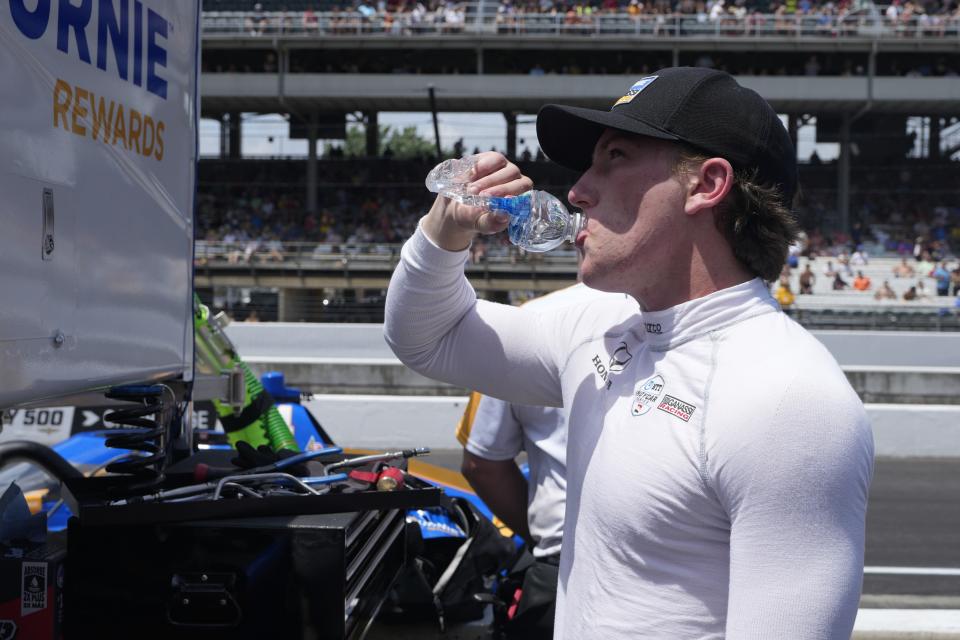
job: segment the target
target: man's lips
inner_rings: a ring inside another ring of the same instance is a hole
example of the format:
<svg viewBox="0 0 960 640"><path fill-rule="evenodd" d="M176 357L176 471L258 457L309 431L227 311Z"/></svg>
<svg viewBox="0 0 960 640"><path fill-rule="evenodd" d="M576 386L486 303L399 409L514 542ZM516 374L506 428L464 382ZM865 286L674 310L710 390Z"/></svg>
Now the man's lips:
<svg viewBox="0 0 960 640"><path fill-rule="evenodd" d="M575 244L578 248L582 249L588 234L586 230L581 230L577 235L575 239Z"/></svg>

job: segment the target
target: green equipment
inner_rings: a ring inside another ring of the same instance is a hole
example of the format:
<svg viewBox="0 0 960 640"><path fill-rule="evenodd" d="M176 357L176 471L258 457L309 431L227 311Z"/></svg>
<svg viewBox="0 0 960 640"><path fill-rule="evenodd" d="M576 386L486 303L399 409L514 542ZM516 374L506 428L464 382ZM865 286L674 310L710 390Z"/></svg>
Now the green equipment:
<svg viewBox="0 0 960 640"><path fill-rule="evenodd" d="M194 294L194 319L196 351L198 366L207 369L207 373L242 376L244 389L242 404L232 405L216 398L213 402L230 443L235 447L237 442L243 441L255 448L266 444L274 451L286 450L300 451L290 429L274 405L274 400L244 362L239 357L233 344L227 336L224 330L229 320L223 312L211 317L209 309Z"/></svg>

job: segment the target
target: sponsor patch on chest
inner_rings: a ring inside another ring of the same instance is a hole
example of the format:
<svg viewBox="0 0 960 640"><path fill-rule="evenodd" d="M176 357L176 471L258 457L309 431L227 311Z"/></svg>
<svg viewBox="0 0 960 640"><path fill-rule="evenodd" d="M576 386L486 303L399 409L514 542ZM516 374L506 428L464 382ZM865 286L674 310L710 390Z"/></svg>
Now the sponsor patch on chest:
<svg viewBox="0 0 960 640"><path fill-rule="evenodd" d="M669 395L665 395L656 408L660 410L668 413L688 423L696 408L694 405Z"/></svg>
<svg viewBox="0 0 960 640"><path fill-rule="evenodd" d="M631 415L636 416L644 415L659 403L664 391L664 378L658 374L649 379L639 382L635 388L631 404Z"/></svg>

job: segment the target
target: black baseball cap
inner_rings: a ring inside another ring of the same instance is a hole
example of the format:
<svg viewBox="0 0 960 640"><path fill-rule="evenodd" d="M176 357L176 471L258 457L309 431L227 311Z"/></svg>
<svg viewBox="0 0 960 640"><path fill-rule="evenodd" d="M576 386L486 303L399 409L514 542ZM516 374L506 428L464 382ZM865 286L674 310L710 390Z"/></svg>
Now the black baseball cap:
<svg viewBox="0 0 960 640"><path fill-rule="evenodd" d="M725 72L698 67L673 67L663 69L639 80L607 111L551 104L542 107L537 118L537 133L541 148L551 160L563 166L582 172L590 168L594 146L606 128L659 139L682 142L711 155L727 159L735 169L757 170L757 183L779 187L785 205L790 206L797 189L796 152L790 136L774 110L759 94L738 84L734 78Z"/></svg>

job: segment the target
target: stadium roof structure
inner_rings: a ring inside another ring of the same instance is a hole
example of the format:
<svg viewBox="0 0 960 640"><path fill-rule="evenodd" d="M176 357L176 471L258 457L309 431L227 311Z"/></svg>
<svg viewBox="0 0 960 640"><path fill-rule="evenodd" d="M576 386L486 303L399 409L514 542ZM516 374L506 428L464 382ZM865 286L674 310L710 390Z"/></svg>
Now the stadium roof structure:
<svg viewBox="0 0 960 640"><path fill-rule="evenodd" d="M430 111L428 88L434 87L439 111L484 112L516 111L534 113L545 103L554 102L604 109L613 103L636 78L632 76L434 75L362 74L205 73L202 77L202 108L205 113L240 111L276 112L297 111ZM954 78L904 77L869 77L739 76L738 80L764 97L779 111L785 113L850 113L870 103L872 112L918 115L960 114L960 83Z"/></svg>
<svg viewBox="0 0 960 640"><path fill-rule="evenodd" d="M584 54L621 55L646 66L689 63L698 55L737 55L762 63L793 56L835 56L861 64L861 75L738 76L741 82L764 96L783 114L854 113L868 105L871 112L913 115L960 115L960 84L955 77L916 77L912 75L877 75L878 60L890 61L913 56L934 56L950 62L960 59L960 22L950 19L937 34L921 24L893 29L876 16L854 15L841 33L825 33L805 16L783 23L784 16L761 16L767 29L696 22L686 15L667 16L666 26L655 32L640 31L650 25L619 14L597 16L591 31L544 15L524 14L523 33L510 32L480 13L460 31L445 30L442 23L418 27L423 30L399 35L373 21L356 20L356 32L324 22L346 14L320 14L320 31L305 32L299 12L267 12L267 31L250 34L248 12L204 12L202 43L205 58L237 61L245 55L272 55L275 70L265 73L205 72L201 84L203 112L211 114L240 111L271 112L430 111L428 88L434 86L438 111L510 111L535 113L543 103L556 102L599 108L611 105L636 79L635 75L543 75L484 73L485 59L489 70L495 58L523 62ZM296 60L306 57L359 61L373 55L387 73L298 73ZM404 60L424 60L424 73L402 73ZM446 66L459 72L429 74L429 67ZM637 33L624 33L623 25L636 25ZM795 31L783 30L784 24L797 26Z"/></svg>

